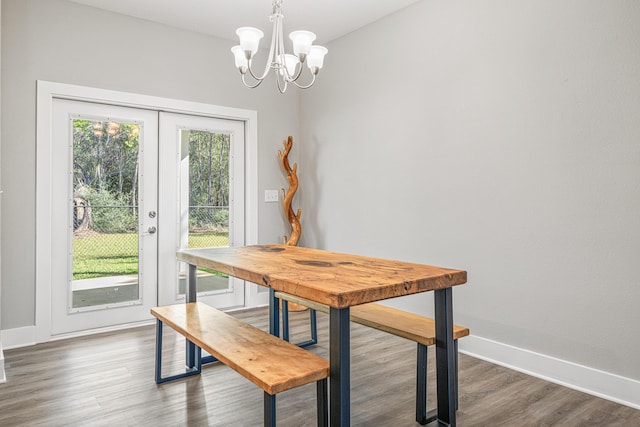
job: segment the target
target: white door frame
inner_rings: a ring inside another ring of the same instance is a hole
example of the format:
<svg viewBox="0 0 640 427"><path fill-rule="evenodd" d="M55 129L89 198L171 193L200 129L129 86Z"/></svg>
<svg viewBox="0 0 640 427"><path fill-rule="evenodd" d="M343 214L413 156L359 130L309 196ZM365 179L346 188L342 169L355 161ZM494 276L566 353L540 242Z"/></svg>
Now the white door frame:
<svg viewBox="0 0 640 427"><path fill-rule="evenodd" d="M256 244L258 235L258 187L257 164L258 153L257 136L257 112L254 111L130 93L38 80L37 85L36 152L36 272L36 299L35 342L48 342L51 338L51 242L51 194L52 148L53 144L52 131L52 112L53 98L60 98L179 113L223 118L244 121L246 142L245 153L245 218L245 244ZM245 304L250 306L256 304L257 285L248 284L245 293L247 299Z"/></svg>

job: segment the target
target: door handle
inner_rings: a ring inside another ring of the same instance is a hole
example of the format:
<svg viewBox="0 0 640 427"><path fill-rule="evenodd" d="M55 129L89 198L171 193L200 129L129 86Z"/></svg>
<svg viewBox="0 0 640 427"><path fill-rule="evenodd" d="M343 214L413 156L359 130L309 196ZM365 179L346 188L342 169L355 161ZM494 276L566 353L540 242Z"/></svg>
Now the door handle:
<svg viewBox="0 0 640 427"><path fill-rule="evenodd" d="M157 230L158 229L154 226L150 226L145 234L155 234Z"/></svg>

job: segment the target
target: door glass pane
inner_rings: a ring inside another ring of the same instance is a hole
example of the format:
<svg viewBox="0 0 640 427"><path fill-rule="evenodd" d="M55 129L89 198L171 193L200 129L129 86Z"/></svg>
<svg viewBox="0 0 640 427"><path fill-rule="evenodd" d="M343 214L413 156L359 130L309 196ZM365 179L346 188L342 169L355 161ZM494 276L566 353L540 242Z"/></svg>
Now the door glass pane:
<svg viewBox="0 0 640 427"><path fill-rule="evenodd" d="M229 225L230 211L229 207L230 181L230 133L183 129L180 131L181 155L181 226L181 248L229 247ZM208 269L198 268L198 293L204 293L226 291L230 290L230 282L227 276ZM185 265L181 265L181 271L179 283L179 294L183 295L185 291Z"/></svg>
<svg viewBox="0 0 640 427"><path fill-rule="evenodd" d="M138 211L139 137L140 125L105 121L73 119L73 127L72 220L71 309L95 308L140 301L138 272L139 264Z"/></svg>

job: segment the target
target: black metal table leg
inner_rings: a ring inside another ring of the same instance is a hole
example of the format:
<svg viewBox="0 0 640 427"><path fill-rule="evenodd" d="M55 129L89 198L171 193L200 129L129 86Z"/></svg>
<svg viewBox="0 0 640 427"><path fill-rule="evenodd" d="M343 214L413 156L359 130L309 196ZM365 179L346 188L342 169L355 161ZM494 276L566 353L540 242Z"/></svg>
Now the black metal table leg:
<svg viewBox="0 0 640 427"><path fill-rule="evenodd" d="M264 394L264 405L263 414L264 422L263 420L264 427L276 427L276 395L271 395L265 391Z"/></svg>
<svg viewBox="0 0 640 427"><path fill-rule="evenodd" d="M345 427L350 426L350 312L349 308L338 309L331 307L330 312L329 326L330 330L329 346L330 364L330 425L333 427L338 426Z"/></svg>
<svg viewBox="0 0 640 427"><path fill-rule="evenodd" d="M437 416L439 425L443 425L456 426L455 400L455 361L453 331L452 294L452 288L446 288L435 291L436 351L437 393Z"/></svg>
<svg viewBox="0 0 640 427"><path fill-rule="evenodd" d="M192 302L196 302L197 298L197 288L196 281L197 269L195 265L188 264L188 269L185 294L186 301L187 303ZM193 368L195 365L196 352L195 348L195 344L191 343L190 341L186 340L186 366L189 368Z"/></svg>

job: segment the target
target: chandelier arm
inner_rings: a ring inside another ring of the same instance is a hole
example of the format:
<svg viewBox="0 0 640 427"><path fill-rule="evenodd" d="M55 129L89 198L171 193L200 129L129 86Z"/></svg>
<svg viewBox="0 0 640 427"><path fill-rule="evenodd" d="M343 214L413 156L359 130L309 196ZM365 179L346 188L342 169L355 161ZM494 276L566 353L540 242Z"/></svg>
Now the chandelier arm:
<svg viewBox="0 0 640 427"><path fill-rule="evenodd" d="M275 76L277 88L280 93L284 94L288 86L286 65L285 67L284 63L279 64L279 69L278 64L274 64L275 72ZM279 47L276 47L276 56L279 52ZM282 55L281 59L284 61L284 57Z"/></svg>
<svg viewBox="0 0 640 427"><path fill-rule="evenodd" d="M284 36L282 26L282 20L280 20L278 27L278 44L276 56L277 54L280 59L280 65L283 69L284 80L287 82L293 82L297 80L302 73L302 69L304 65L302 62L298 62L298 64L296 67L297 71L294 76L289 74L289 70L286 66L286 62L284 58L285 53L284 44ZM285 88L286 91L286 85Z"/></svg>
<svg viewBox="0 0 640 427"><path fill-rule="evenodd" d="M278 35L276 39L276 58L282 72L283 79L285 82L289 80L290 77L286 65L285 54L283 33L282 22L280 21L278 26L276 30Z"/></svg>
<svg viewBox="0 0 640 427"><path fill-rule="evenodd" d="M302 89L307 89L311 87L314 84L316 77L315 73L314 75L313 73L312 80L309 84L305 85L302 85L298 84L296 80L290 81L294 84L299 88Z"/></svg>
<svg viewBox="0 0 640 427"><path fill-rule="evenodd" d="M279 49L281 56L281 63L284 69L284 77L287 82L293 82L297 80L300 76L302 72L303 67L304 63L298 62L296 67L296 71L294 76L290 75L288 69L285 65L285 61L284 54L285 54L284 41L282 23L280 23L279 30Z"/></svg>
<svg viewBox="0 0 640 427"><path fill-rule="evenodd" d="M256 76L251 68L251 64L249 62L247 69L252 78L257 81L262 81L266 76L266 72L262 77L258 77ZM243 76L243 82L244 80L244 74Z"/></svg>
<svg viewBox="0 0 640 427"><path fill-rule="evenodd" d="M282 19L280 19L278 23L277 28L274 29L274 33L277 34L275 45L276 52L274 58L280 68L283 72L284 80L287 80L288 73L286 65L285 56L284 44L283 39L283 32Z"/></svg>
<svg viewBox="0 0 640 427"><path fill-rule="evenodd" d="M281 83L280 79L276 74L276 82L278 90L281 94L284 94L287 88L287 83L286 77L283 77L283 87L281 87Z"/></svg>
<svg viewBox="0 0 640 427"><path fill-rule="evenodd" d="M304 69L304 64L300 62L299 62L297 67L297 71L294 77L289 76L289 80L290 82L294 82L298 80L302 73L303 67Z"/></svg>
<svg viewBox="0 0 640 427"><path fill-rule="evenodd" d="M265 69L263 75L260 77L256 76L253 71L251 67L251 63L250 61L247 68L249 72L249 73L255 80L262 81L267 75L272 65L272 60L273 44L268 55L267 61L265 65Z"/></svg>
<svg viewBox="0 0 640 427"><path fill-rule="evenodd" d="M281 22L282 16L280 13L275 13L272 16L274 20L273 24L272 33L272 37L268 56L263 76L261 77L264 79L272 67L273 67L274 55L277 54L275 45L277 40L276 31L279 24Z"/></svg>
<svg viewBox="0 0 640 427"><path fill-rule="evenodd" d="M247 87L252 89L257 87L261 84L264 79L256 79L256 83L252 85L247 83L245 78L246 76L246 74L242 74L241 76L243 84Z"/></svg>
<svg viewBox="0 0 640 427"><path fill-rule="evenodd" d="M273 27L272 36L269 53L266 62L264 71L261 77L256 76L251 67L251 61L248 65L248 70L251 76L256 80L262 81L265 78L272 67L273 62L275 45L276 39L276 31L278 24L281 19L282 15L278 13L274 13L271 17L273 20Z"/></svg>

